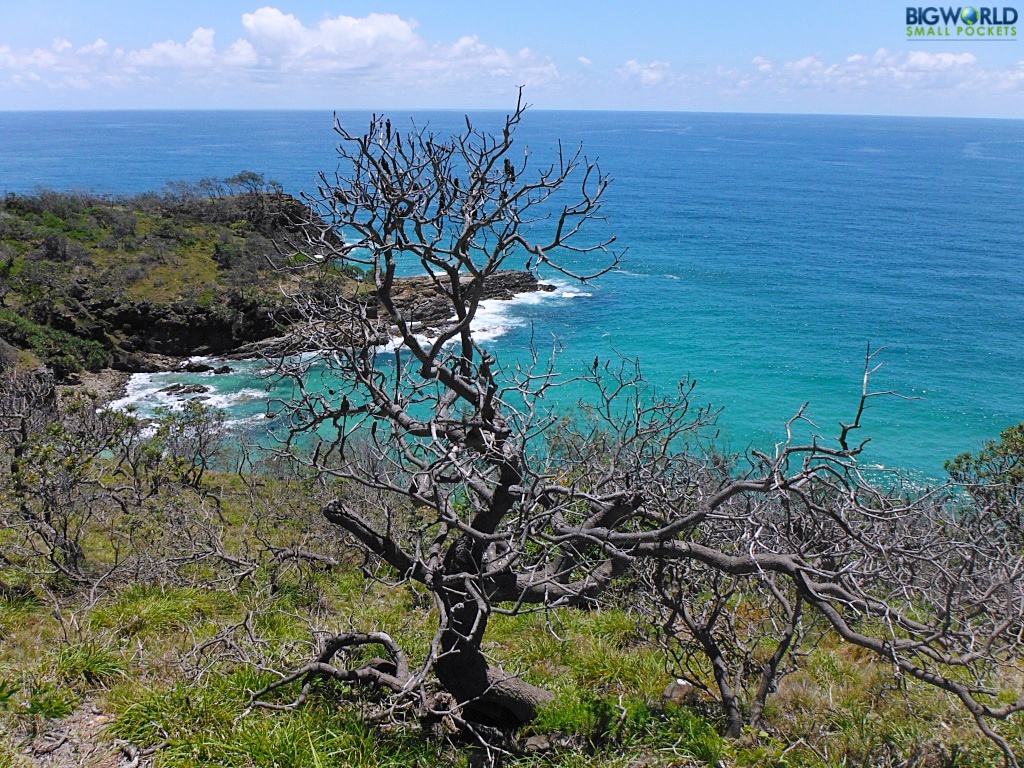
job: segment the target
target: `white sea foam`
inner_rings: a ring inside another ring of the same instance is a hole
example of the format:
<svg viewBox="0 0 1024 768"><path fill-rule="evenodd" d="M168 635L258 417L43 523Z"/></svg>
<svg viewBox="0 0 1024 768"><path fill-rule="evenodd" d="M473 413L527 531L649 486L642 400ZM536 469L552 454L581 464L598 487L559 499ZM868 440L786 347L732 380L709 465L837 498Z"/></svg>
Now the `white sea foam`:
<svg viewBox="0 0 1024 768"><path fill-rule="evenodd" d="M267 399L267 391L250 387L234 390L229 388L232 384L239 385L238 379L230 374L194 373L180 370L134 374L129 379L123 396L109 403L107 407L114 410L133 410L144 416L152 415L159 407L180 410L187 401L198 399L214 408L228 409L256 399L263 400ZM226 364L232 365L232 373L244 375L246 383L252 384L253 378L258 377L260 372L257 361L226 361L216 358L196 356L189 358L189 363L203 363L215 366ZM206 392L167 391L177 385L186 386L198 385L207 388Z"/></svg>
<svg viewBox="0 0 1024 768"><path fill-rule="evenodd" d="M400 349L404 346L402 339L398 336L394 336L386 343L375 348L378 354L382 353L393 352ZM428 347L436 341L436 337L431 337L421 334L413 334L414 338L419 342L421 346Z"/></svg>
<svg viewBox="0 0 1024 768"><path fill-rule="evenodd" d="M129 379L124 396L110 403L108 407L118 410L133 410L144 416L151 416L158 408L181 409L189 400L198 399L205 404L225 411L233 425L239 426L264 420L265 414L252 414L252 401L267 401L270 396L266 390L253 387L254 380L273 372L261 361L228 361L206 356L192 356L188 362L214 366L229 364L235 373L244 376L244 382L231 375L216 375L211 372L191 373L180 370L155 373L135 374ZM594 295L567 281L545 281L555 286L554 291L536 291L517 294L510 300L494 299L482 301L472 324L473 336L480 343L492 342L512 330L529 322L530 308L549 301L568 300L584 300ZM166 390L175 385L198 385L209 388L207 392L180 393ZM376 349L378 353L392 352L403 346L397 337ZM305 352L298 356L302 362L311 362L323 356L324 352ZM436 342L436 337L417 334L417 338L424 346ZM233 415L232 410L243 411Z"/></svg>
<svg viewBox="0 0 1024 768"><path fill-rule="evenodd" d="M127 410L131 407L140 405L153 397L164 384L154 384L154 378L157 374L142 373L132 375L127 382L124 396L109 403L108 407L113 410Z"/></svg>
<svg viewBox="0 0 1024 768"><path fill-rule="evenodd" d="M570 299L591 297L591 293L575 290L570 284L557 281L546 281L555 287L555 291L534 291L515 294L512 299L489 299L480 302L471 327L473 332L474 339L479 342L491 342L529 321L528 313L517 312L521 308L538 305L544 302L559 298ZM394 337L390 342L377 348L379 352L394 351L402 346L401 341ZM415 335L424 344L434 344L434 338L421 335ZM454 317L449 322L454 323ZM448 343L455 343L455 339Z"/></svg>
<svg viewBox="0 0 1024 768"><path fill-rule="evenodd" d="M183 400L189 400L199 396L206 405L224 410L255 400L265 401L269 396L266 390L251 388L247 388L234 392L218 392L214 391L206 395L194 395L184 396Z"/></svg>
<svg viewBox="0 0 1024 768"><path fill-rule="evenodd" d="M534 294L522 294L511 300L487 300L480 302L471 327L475 340L482 342L493 341L506 333L513 328L523 324L524 319L515 316L513 312L516 303L523 304L534 303ZM524 296L529 298L524 300Z"/></svg>
<svg viewBox="0 0 1024 768"><path fill-rule="evenodd" d="M559 280L546 280L547 284L554 286L555 291L535 291L517 294L510 300L491 299L481 302L472 327L475 339L483 342L495 340L512 329L523 325L529 320L528 316L519 313L517 309L557 299L576 299L593 297L592 293L579 290L577 284Z"/></svg>

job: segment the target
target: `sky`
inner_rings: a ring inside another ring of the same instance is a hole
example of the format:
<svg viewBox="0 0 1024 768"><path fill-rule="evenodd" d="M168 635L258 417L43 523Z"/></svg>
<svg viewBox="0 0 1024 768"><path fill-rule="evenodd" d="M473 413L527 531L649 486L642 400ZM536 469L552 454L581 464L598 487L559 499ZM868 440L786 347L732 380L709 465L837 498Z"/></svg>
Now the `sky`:
<svg viewBox="0 0 1024 768"><path fill-rule="evenodd" d="M482 0L262 0L130 0L16 0L0 4L0 110L137 109L506 109L513 105L518 85L535 108L910 115L1024 118L1024 0L1013 0L1021 10L1018 37L956 36L907 39L907 0L792 0L772 3L738 0L721 4L683 0L517 0L513 3Z"/></svg>

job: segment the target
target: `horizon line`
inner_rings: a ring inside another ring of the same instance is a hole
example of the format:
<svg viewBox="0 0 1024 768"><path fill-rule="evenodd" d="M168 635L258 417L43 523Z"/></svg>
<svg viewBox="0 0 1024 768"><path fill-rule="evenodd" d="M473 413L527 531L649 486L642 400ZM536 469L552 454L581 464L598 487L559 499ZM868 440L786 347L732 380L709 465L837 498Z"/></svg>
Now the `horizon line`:
<svg viewBox="0 0 1024 768"><path fill-rule="evenodd" d="M187 112L202 113L329 113L334 114L357 113L369 113L380 114L440 112L461 114L486 112L493 113L507 113L509 108L501 107L357 107L341 109L326 107L193 107L126 107L80 108L43 107L29 108L0 108L0 116L36 113L48 114L155 113ZM849 117L914 119L1024 121L1024 117L946 114L942 115L870 112L819 112L756 110L656 109L600 107L565 108L529 106L529 112L652 114L739 115L794 117Z"/></svg>

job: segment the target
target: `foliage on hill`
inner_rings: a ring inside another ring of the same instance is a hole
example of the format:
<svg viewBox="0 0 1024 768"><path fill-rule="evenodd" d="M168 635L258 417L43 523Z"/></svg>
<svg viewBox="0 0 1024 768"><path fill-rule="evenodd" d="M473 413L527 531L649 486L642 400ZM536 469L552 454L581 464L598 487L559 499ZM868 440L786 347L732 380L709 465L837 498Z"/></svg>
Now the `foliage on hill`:
<svg viewBox="0 0 1024 768"><path fill-rule="evenodd" d="M290 229L307 213L305 206L253 172L245 172L223 182L207 181L199 185L172 184L163 195L150 194L121 199L78 193L43 192L28 196L10 194L0 201L0 338L18 348L32 352L61 378L75 372L112 365L128 370L145 365L139 353L179 355L223 351L276 333L288 315L280 297L281 267L288 257L284 241Z"/></svg>
<svg viewBox="0 0 1024 768"><path fill-rule="evenodd" d="M975 509L988 509L1005 523L1006 535L1018 542L1024 540L1024 422L1004 429L997 440L989 440L977 454L963 453L947 463L946 468L955 482L961 484L973 500Z"/></svg>

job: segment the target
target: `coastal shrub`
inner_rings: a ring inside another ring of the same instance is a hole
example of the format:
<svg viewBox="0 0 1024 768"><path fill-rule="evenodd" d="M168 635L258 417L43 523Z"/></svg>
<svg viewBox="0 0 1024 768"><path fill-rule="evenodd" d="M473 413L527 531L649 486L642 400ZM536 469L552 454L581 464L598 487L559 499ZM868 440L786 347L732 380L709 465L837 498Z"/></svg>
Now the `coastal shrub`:
<svg viewBox="0 0 1024 768"><path fill-rule="evenodd" d="M964 511L970 515L974 509L989 509L1006 525L1006 534L1019 542L1024 542L1024 422L1007 428L1001 433L998 440L989 440L975 455L966 451L945 464L954 482L961 484L974 502L973 508Z"/></svg>
<svg viewBox="0 0 1024 768"><path fill-rule="evenodd" d="M66 378L69 374L85 370L96 371L109 365L111 357L108 351L98 342L82 338L63 331L35 323L8 309L0 309L0 336L15 345L33 352L46 364L51 367L59 379Z"/></svg>

